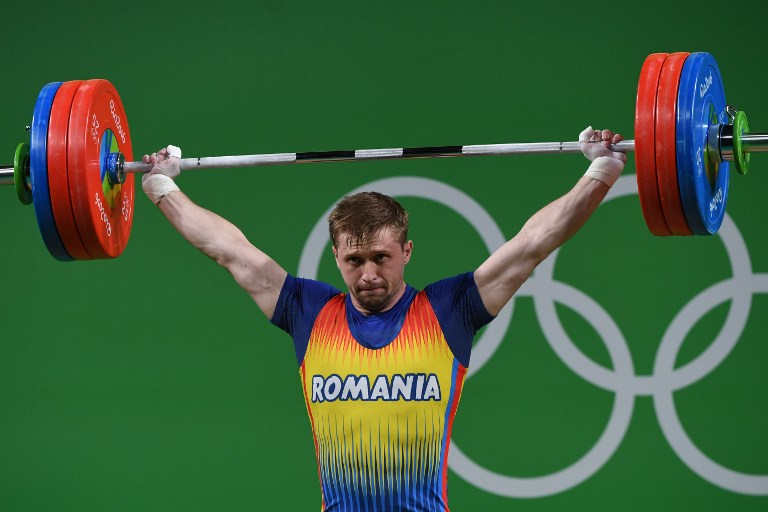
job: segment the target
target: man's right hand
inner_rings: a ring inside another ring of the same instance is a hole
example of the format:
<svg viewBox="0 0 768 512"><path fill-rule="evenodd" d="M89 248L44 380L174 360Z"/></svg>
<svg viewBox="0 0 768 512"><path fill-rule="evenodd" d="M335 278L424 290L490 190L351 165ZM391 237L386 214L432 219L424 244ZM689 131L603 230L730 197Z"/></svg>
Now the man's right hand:
<svg viewBox="0 0 768 512"><path fill-rule="evenodd" d="M153 168L142 177L142 187L144 191L153 203L158 204L163 197L171 192L179 190L178 186L173 181L181 172L180 167L181 149L175 146L170 145L155 153L143 156L143 162L153 165Z"/></svg>
<svg viewBox="0 0 768 512"><path fill-rule="evenodd" d="M615 144L623 140L623 136L608 130L595 130L590 126L580 133L579 137L580 147L585 157L592 162L585 175L591 178L605 183L608 187L612 187L621 174L627 159L626 154L610 150L611 144Z"/></svg>
<svg viewBox="0 0 768 512"><path fill-rule="evenodd" d="M169 145L155 153L143 156L143 162L154 165L152 169L148 174L163 174L174 179L180 174L180 167L181 149L173 145Z"/></svg>

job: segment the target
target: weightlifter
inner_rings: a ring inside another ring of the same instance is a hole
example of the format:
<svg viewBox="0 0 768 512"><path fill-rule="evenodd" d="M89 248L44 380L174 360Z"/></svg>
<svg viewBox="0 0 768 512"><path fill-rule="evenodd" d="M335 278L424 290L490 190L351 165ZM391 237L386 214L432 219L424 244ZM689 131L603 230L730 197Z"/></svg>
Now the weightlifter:
<svg viewBox="0 0 768 512"><path fill-rule="evenodd" d="M271 322L292 336L315 445L322 496L322 510L448 510L447 465L450 435L470 357L472 337L501 310L541 261L575 234L598 207L623 170L627 155L610 150L610 145L623 139L622 135L589 127L579 135L581 150L591 165L570 191L535 213L515 235L473 271L437 281L418 291L404 282L404 268L412 257L413 243L408 238L408 214L396 200L380 193L365 192L342 198L328 218L333 254L348 291L343 292L327 284L290 275L279 264L249 242L242 232L228 221L192 202L173 181L180 174L180 150L172 145L142 159L154 167L142 179L143 190L187 241L228 270Z"/></svg>

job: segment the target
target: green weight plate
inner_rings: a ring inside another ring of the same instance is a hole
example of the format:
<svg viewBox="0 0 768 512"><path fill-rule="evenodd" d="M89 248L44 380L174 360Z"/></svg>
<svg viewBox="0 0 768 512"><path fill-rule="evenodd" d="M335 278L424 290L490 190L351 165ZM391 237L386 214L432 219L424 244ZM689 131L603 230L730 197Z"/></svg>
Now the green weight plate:
<svg viewBox="0 0 768 512"><path fill-rule="evenodd" d="M23 204L28 205L32 203L32 192L27 177L29 166L29 159L30 153L29 144L25 143L20 143L17 147L14 158L14 181L18 198Z"/></svg>
<svg viewBox="0 0 768 512"><path fill-rule="evenodd" d="M750 154L743 149L742 137L744 134L749 132L749 127L746 114L742 111L738 111L735 116L733 124L733 139L734 161L737 172L743 175L747 173L750 160Z"/></svg>

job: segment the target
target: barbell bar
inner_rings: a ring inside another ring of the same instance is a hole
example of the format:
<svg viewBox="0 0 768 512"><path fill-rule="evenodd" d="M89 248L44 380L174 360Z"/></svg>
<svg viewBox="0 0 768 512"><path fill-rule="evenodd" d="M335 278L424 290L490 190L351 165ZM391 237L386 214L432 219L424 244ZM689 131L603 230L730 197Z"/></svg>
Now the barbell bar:
<svg viewBox="0 0 768 512"><path fill-rule="evenodd" d="M314 163L365 160L442 157L504 155L523 154L538 155L556 153L581 153L579 142L565 141L561 142L542 142L452 146L401 148L388 148L295 153L281 153L182 158L180 164L181 171L186 171L198 169L215 169L280 165L296 163ZM114 183L120 183L126 174L147 172L153 167L140 161L132 162L119 162L120 152L106 157L116 159L111 168L108 162L106 168L115 174L109 180ZM0 185L14 185L14 165L0 166ZM630 152L634 151L634 140L625 140L610 147L615 151Z"/></svg>
<svg viewBox="0 0 768 512"><path fill-rule="evenodd" d="M314 163L347 161L468 156L568 154L581 153L580 141L561 141L559 142L538 142L451 146L367 149L297 153L281 153L182 158L180 162L181 171L282 165L294 163ZM115 175L109 178L111 182L120 183L120 174L141 173L150 171L152 166L139 161L133 162L116 161L111 169L108 162L106 168ZM768 133L743 133L741 137L744 152L768 152ZM14 165L0 166L0 185L14 185ZM635 151L635 140L624 140L609 147L613 151L630 153ZM732 141L727 148L721 144L722 161L734 162L734 150ZM728 140L733 141L732 125L727 125L722 128L729 128ZM121 153L115 153L112 158L120 158ZM724 134L720 140L726 140Z"/></svg>
<svg viewBox="0 0 768 512"><path fill-rule="evenodd" d="M269 166L297 163L312 163L369 160L469 156L518 155L541 155L558 153L567 154L581 153L580 143L576 141L562 141L558 142L538 142L453 146L420 147L408 148L388 148L295 153L281 153L182 158L180 162L181 171L210 169ZM120 174L141 173L150 171L152 166L139 161L135 162L122 162L116 161L111 169L107 162L106 169L115 174L109 178L111 182L120 183ZM768 133L743 133L741 141L744 152L768 152ZM14 165L0 166L0 185L14 185ZM619 152L635 152L635 140L624 140L610 146L611 150ZM734 149L731 142L729 146L720 148L723 155L720 161L734 161ZM722 128L729 128L728 140L733 141L732 125L727 125ZM121 153L114 153L113 158L120 158ZM720 140L726 140L724 134Z"/></svg>
<svg viewBox="0 0 768 512"><path fill-rule="evenodd" d="M127 116L117 91L107 79L48 83L40 92L33 114L29 144L18 145L12 166L0 166L0 185L14 184L21 202L34 205L40 230L47 249L57 259L63 261L118 257L124 249L132 228L135 174L151 170L147 163L133 161ZM768 133L750 133L745 113L726 105L720 70L710 53L653 53L646 58L640 73L635 114L635 140L626 140L612 146L614 151L635 152L638 187L643 216L651 232L656 235L711 235L718 231L727 201L729 165L732 161L740 174L746 174L752 152L768 152ZM180 167L185 170L367 160L523 154L580 153L580 142L534 142L524 143L375 149L184 158Z"/></svg>

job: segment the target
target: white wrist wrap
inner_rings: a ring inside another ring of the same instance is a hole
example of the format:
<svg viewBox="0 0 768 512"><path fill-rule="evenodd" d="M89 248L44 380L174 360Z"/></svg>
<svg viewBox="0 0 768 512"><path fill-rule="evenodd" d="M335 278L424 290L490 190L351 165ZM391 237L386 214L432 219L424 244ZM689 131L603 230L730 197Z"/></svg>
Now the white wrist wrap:
<svg viewBox="0 0 768 512"><path fill-rule="evenodd" d="M603 182L611 188L621 174L624 164L617 159L605 156L602 156L595 159L590 165L585 174L588 177Z"/></svg>
<svg viewBox="0 0 768 512"><path fill-rule="evenodd" d="M166 195L171 192L180 190L178 186L175 184L174 180L167 176L162 174L152 174L142 179L142 187L147 196L156 204Z"/></svg>

